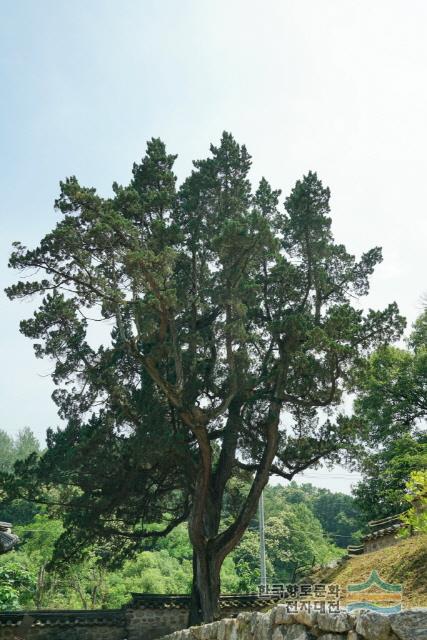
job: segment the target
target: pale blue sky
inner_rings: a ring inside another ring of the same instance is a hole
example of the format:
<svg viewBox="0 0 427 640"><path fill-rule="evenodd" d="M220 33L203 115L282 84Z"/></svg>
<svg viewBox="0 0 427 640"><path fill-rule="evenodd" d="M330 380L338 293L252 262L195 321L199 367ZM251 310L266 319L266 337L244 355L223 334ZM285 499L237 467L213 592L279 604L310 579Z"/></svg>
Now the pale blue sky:
<svg viewBox="0 0 427 640"><path fill-rule="evenodd" d="M192 159L205 156L224 128L231 131L252 152L254 181L263 174L286 194L296 179L311 168L331 187L335 236L356 253L378 244L383 245L385 259L374 279L368 304L380 307L395 299L411 322L420 310L420 295L426 291L426 212L427 86L425 82L427 4L422 0L263 0L116 0L0 0L0 13L1 255L0 274L2 289L14 276L5 267L11 242L18 239L33 246L57 221L53 206L60 178L76 173L81 182L108 194L112 181L127 182L133 161L142 157L148 137L162 136L171 151L179 154L177 169L180 179L189 171ZM9 302L1 297L1 347L3 366L1 427L13 433L28 424L41 438L47 427L59 423L50 397L49 364L34 360L30 342L18 334L18 321L32 312L30 304ZM338 476L325 485L344 489L349 487L349 479Z"/></svg>

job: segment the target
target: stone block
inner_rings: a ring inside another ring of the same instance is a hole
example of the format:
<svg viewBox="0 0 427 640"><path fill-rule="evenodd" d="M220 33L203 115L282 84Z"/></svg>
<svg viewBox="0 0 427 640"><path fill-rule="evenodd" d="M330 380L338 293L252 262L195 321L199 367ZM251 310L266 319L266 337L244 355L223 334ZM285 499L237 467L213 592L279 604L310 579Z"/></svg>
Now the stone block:
<svg viewBox="0 0 427 640"><path fill-rule="evenodd" d="M266 613L258 613L256 617L253 621L253 633L255 640L271 640L274 615L274 611L270 611Z"/></svg>
<svg viewBox="0 0 427 640"><path fill-rule="evenodd" d="M239 613L236 620L237 636L240 640L253 640L253 635L251 629L251 624L253 613L249 612L243 612Z"/></svg>
<svg viewBox="0 0 427 640"><path fill-rule="evenodd" d="M237 640L237 620L230 618L225 618L217 623L218 627L217 636L216 635L217 640Z"/></svg>
<svg viewBox="0 0 427 640"><path fill-rule="evenodd" d="M279 625L287 625L295 623L294 614L288 613L286 605L278 605L274 610L275 613L274 618L274 624Z"/></svg>
<svg viewBox="0 0 427 640"><path fill-rule="evenodd" d="M216 640L217 635L218 631L218 626L221 622L214 622L201 626L201 640Z"/></svg>
<svg viewBox="0 0 427 640"><path fill-rule="evenodd" d="M357 616L356 629L357 633L368 640L392 640L393 634L388 616L375 612L364 612ZM412 637L411 640L415 640Z"/></svg>
<svg viewBox="0 0 427 640"><path fill-rule="evenodd" d="M201 638L202 630L201 632L202 627L200 626L193 626L188 629L190 635L193 640L201 640Z"/></svg>
<svg viewBox="0 0 427 640"><path fill-rule="evenodd" d="M303 624L310 628L316 626L318 616L318 612L306 611L303 610L293 614L292 615L296 623Z"/></svg>
<svg viewBox="0 0 427 640"><path fill-rule="evenodd" d="M286 628L285 626L280 626L280 625L273 628L272 636L272 640L284 640L284 636Z"/></svg>
<svg viewBox="0 0 427 640"><path fill-rule="evenodd" d="M240 612L237 616L237 620L247 623L250 623L254 615L254 613L249 611L242 611L244 612Z"/></svg>
<svg viewBox="0 0 427 640"><path fill-rule="evenodd" d="M285 640L310 640L310 636L307 629L304 625L300 624L290 624L282 628L284 633L283 638Z"/></svg>
<svg viewBox="0 0 427 640"><path fill-rule="evenodd" d="M400 640L427 640L427 608L422 609L414 609L400 612L401 613L388 616L392 630Z"/></svg>
<svg viewBox="0 0 427 640"><path fill-rule="evenodd" d="M340 633L352 630L354 627L354 620L348 613L344 612L340 612L335 614L331 613L318 613L316 625L322 630L332 632L336 632Z"/></svg>

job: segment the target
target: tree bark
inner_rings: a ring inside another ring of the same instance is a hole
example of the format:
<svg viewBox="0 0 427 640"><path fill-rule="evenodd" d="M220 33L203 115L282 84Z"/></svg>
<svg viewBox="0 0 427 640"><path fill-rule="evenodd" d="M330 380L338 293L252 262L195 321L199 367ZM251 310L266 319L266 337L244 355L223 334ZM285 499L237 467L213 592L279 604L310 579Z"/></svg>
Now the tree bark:
<svg viewBox="0 0 427 640"><path fill-rule="evenodd" d="M193 493L193 502L188 524L190 541L193 547L193 581L190 616L190 624L196 622L200 611L202 622L207 623L219 618L220 572L224 559L239 543L257 508L259 498L264 487L268 481L270 469L277 451L279 438L278 429L281 407L280 394L284 374L283 369L279 372L275 387L275 395L270 404L268 415L264 425L265 447L249 493L243 503L238 517L225 531L219 533L224 491L236 460L237 435L240 419L241 401L237 398L232 399L229 406L229 413L220 456L216 470L212 469L212 450L206 424L191 425L199 446L199 467Z"/></svg>
<svg viewBox="0 0 427 640"><path fill-rule="evenodd" d="M203 620L202 619L201 605L198 586L197 583L197 560L195 552L193 548L193 556L192 579L192 587L191 594L189 615L188 626L193 626L201 624Z"/></svg>
<svg viewBox="0 0 427 640"><path fill-rule="evenodd" d="M217 554L213 554L206 548L204 549L194 550L193 569L193 583L190 612L190 624L208 623L218 619L219 615L220 579L221 561Z"/></svg>

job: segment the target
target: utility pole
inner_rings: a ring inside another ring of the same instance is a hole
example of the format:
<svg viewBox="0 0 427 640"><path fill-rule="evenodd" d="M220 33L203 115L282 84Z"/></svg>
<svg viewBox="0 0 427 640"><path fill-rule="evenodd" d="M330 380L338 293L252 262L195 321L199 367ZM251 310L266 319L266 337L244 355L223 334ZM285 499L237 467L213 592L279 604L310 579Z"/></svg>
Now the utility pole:
<svg viewBox="0 0 427 640"><path fill-rule="evenodd" d="M263 493L262 491L259 501L259 527L260 549L260 579L261 593L266 593L267 589L266 564L265 539L264 507L264 500Z"/></svg>

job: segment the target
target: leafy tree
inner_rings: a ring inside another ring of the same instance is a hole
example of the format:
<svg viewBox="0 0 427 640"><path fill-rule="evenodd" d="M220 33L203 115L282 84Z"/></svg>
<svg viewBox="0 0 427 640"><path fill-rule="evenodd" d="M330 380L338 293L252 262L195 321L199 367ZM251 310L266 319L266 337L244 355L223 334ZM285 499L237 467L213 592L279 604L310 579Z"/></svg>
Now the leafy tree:
<svg viewBox="0 0 427 640"><path fill-rule="evenodd" d="M37 578L34 596L34 601L36 608L49 607L52 600L51 596L57 585L57 581L54 574L48 574L47 567L52 557L55 544L61 534L63 529L61 521L52 518L45 513L37 513L29 526L17 527L16 530L25 549L25 556L33 572L36 573ZM63 566L62 574L66 568Z"/></svg>
<svg viewBox="0 0 427 640"><path fill-rule="evenodd" d="M176 593L189 593L191 589L191 572L192 562L188 560L181 562L176 558L172 557L165 551L144 551L137 554L132 561L126 561L121 569L113 572L109 572L106 579L107 594L104 603L109 607L118 607L128 600L131 592L136 590L151 593L171 594Z"/></svg>
<svg viewBox="0 0 427 640"><path fill-rule="evenodd" d="M361 465L361 470L363 474L363 480L356 485L353 491L356 500L356 504L367 520L374 520L402 513L407 508L405 497L406 484L409 480L412 472L421 471L427 467L427 434L420 433L414 436L406 434L396 439L378 451L365 457Z"/></svg>
<svg viewBox="0 0 427 640"><path fill-rule="evenodd" d="M306 504L310 502L310 496L304 491L303 487L299 485L296 482L292 481L286 486L282 484L271 485L267 485L264 490L264 501L265 517L267 518L276 516L291 504L305 503Z"/></svg>
<svg viewBox="0 0 427 640"><path fill-rule="evenodd" d="M37 513L30 524L16 528L21 540L20 547L9 556L21 567L35 577L30 599L26 603L27 607L38 608L76 608L91 609L103 606L114 606L117 601L117 594L114 589L114 573L108 574L101 562L102 550L87 550L83 559L64 564L58 567L51 564L55 544L63 530L62 521L51 518L45 513ZM129 600L131 589L118 592L123 596L120 605ZM17 592L19 601L22 606L22 594L26 594L21 587Z"/></svg>
<svg viewBox="0 0 427 640"><path fill-rule="evenodd" d="M342 551L328 540L319 521L314 515L306 502L281 504L281 510L265 518L265 531L267 566L267 574L270 581L277 582L289 582L295 579L297 573L308 569L313 564L323 564L342 555ZM236 568L236 572L239 577L239 591L257 591L259 583L259 534L253 530L248 530L233 553Z"/></svg>
<svg viewBox="0 0 427 640"><path fill-rule="evenodd" d="M368 426L372 436L384 441L388 437L393 440L396 434L409 433L427 416L427 309L415 323L408 342L408 349L400 349L388 345L378 350L356 371L355 384L357 395L354 405L356 419Z"/></svg>
<svg viewBox="0 0 427 640"><path fill-rule="evenodd" d="M319 488L307 483L299 485L295 482L290 482L287 486L279 485L268 485L264 491L264 497L266 517L275 516L291 505L302 504L306 506L320 522L325 533L337 546L346 548L353 540L357 540L362 526L361 514L352 496Z"/></svg>
<svg viewBox="0 0 427 640"><path fill-rule="evenodd" d="M32 431L29 427L25 427L19 431L14 443L14 449L15 461L22 460L26 459L29 456L34 453L39 454L40 452L40 444L38 440Z"/></svg>
<svg viewBox="0 0 427 640"><path fill-rule="evenodd" d="M40 452L40 444L29 427L25 427L24 429L20 430L15 438L8 435L6 431L0 430L0 473L12 472L15 463L20 460L23 460L32 454ZM15 524L25 524L31 521L37 510L36 506L24 500L16 500L11 503L6 504L1 502L2 494L0 489L0 520L9 521Z"/></svg>
<svg viewBox="0 0 427 640"><path fill-rule="evenodd" d="M427 533L427 472L425 467L422 471L413 471L406 486L406 493L405 498L410 507L405 513L401 520L409 525L412 531Z"/></svg>
<svg viewBox="0 0 427 640"><path fill-rule="evenodd" d="M313 172L296 183L281 212L278 205L280 194L263 178L254 193L249 180L250 154L226 132L208 159L194 162L194 170L177 192L173 166L175 159L158 139L149 141L143 162L135 165L129 186L113 185L113 196L104 198L72 177L63 182L56 206L64 217L34 250L15 243L9 266L42 274L39 280L23 280L6 290L11 299L42 294L43 300L32 318L21 323L21 331L35 342L36 356L54 359L54 398L68 427L48 434L48 449L39 463L33 459L19 466L15 485L8 479L10 493L50 502L43 488L51 483L65 487L60 501L68 505L64 533L57 546L57 554L66 557L95 540L110 547L115 558L123 558L187 520L193 552L192 622L200 609L205 622L216 617L222 563L241 539L256 510L259 497L272 472L288 479L324 459L334 462L353 449L361 435L338 409L351 367L367 352L399 336L404 324L394 303L382 311L363 313L351 305L354 296L366 295L374 268L381 258L380 248L370 250L358 261L332 238L328 190ZM233 522L221 530L221 511L226 488L240 466L252 473L252 485Z"/></svg>
<svg viewBox="0 0 427 640"><path fill-rule="evenodd" d="M409 341L409 346L415 353L419 353L423 350L427 348L427 305L425 309L416 320L413 326L413 329Z"/></svg>
<svg viewBox="0 0 427 640"><path fill-rule="evenodd" d="M9 610L16 610L26 606L30 601L35 588L36 580L34 574L29 570L14 559L12 559L8 556L3 556L0 560L0 611Z"/></svg>
<svg viewBox="0 0 427 640"><path fill-rule="evenodd" d="M289 581L294 579L298 571L305 570L314 564L323 564L341 556L343 552L328 541L320 523L306 504L301 503L287 506L279 515L266 519L266 543L270 559L273 565L276 579L280 581Z"/></svg>
<svg viewBox="0 0 427 640"><path fill-rule="evenodd" d="M167 537L163 537L156 541L155 548L157 550L164 550L171 556L181 561L192 561L192 549L188 533L188 527L184 524L179 524L174 530L169 533Z"/></svg>
<svg viewBox="0 0 427 640"><path fill-rule="evenodd" d="M0 429L0 472L11 472L16 461L26 459L31 453L40 453L40 444L29 427L26 427L19 431L15 438L11 436L5 431Z"/></svg>
<svg viewBox="0 0 427 640"><path fill-rule="evenodd" d="M0 471L11 471L16 458L13 438L9 434L3 430L0 430Z"/></svg>
<svg viewBox="0 0 427 640"><path fill-rule="evenodd" d="M235 562L236 570L238 581L237 591L241 593L253 593L258 591L260 580L260 544L259 533L251 528L246 531L238 545L233 552L233 558ZM268 551L266 552L266 568L267 576L272 577L275 575L274 569Z"/></svg>
<svg viewBox="0 0 427 640"><path fill-rule="evenodd" d="M332 492L326 489L318 489L316 495L312 503L312 509L314 513L320 521L325 532L331 536L337 546L345 548L350 544L358 542L363 524L360 511L353 496L337 492Z"/></svg>
<svg viewBox="0 0 427 640"><path fill-rule="evenodd" d="M382 442L380 449L368 450L359 461L359 467L363 474L363 480L355 488L354 493L358 506L368 519L375 519L399 513L406 509L405 487L412 473L425 469L427 465L427 436L421 426L427 415L427 310L416 320L406 350L389 346L379 349L358 369L355 377L357 394L355 404L355 418L364 429L370 432L372 443Z"/></svg>
<svg viewBox="0 0 427 640"><path fill-rule="evenodd" d="M30 523L35 514L38 512L38 508L35 504L23 499L17 499L10 502L2 503L0 500L0 520L2 521L11 522L14 526L27 524Z"/></svg>

